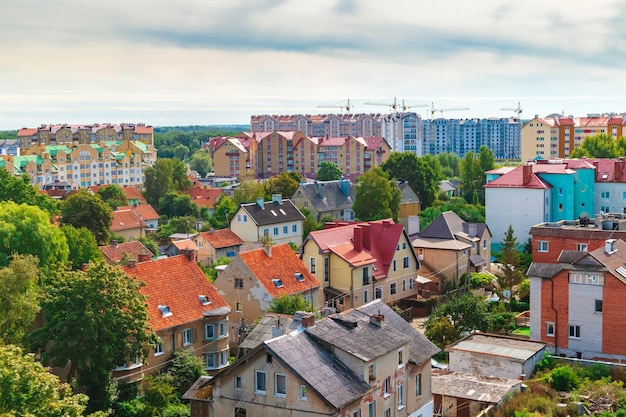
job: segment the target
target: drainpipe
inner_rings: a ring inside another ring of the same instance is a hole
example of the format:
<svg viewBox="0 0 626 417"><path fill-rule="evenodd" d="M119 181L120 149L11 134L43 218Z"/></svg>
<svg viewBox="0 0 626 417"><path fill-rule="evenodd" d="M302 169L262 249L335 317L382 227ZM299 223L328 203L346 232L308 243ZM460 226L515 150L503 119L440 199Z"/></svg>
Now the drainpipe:
<svg viewBox="0 0 626 417"><path fill-rule="evenodd" d="M554 307L554 283L553 279L550 280L551 284L551 308L555 315L554 337L555 341L555 355L559 354L558 353L558 312Z"/></svg>

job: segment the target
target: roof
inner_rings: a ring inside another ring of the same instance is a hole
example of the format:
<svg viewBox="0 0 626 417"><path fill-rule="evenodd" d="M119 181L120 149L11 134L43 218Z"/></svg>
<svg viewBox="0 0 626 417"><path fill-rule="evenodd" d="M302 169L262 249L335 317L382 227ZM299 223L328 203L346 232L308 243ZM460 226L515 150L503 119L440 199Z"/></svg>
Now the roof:
<svg viewBox="0 0 626 417"><path fill-rule="evenodd" d="M603 265L608 271L624 284L626 284L626 271L624 267L626 263L626 243L621 239L613 241L613 245L614 251L608 254L603 246L591 252L590 255Z"/></svg>
<svg viewBox="0 0 626 417"><path fill-rule="evenodd" d="M241 252L238 255L247 266L260 283L273 298L289 295L304 293L314 288L319 288L320 284L288 244L278 244L270 247ZM294 274L301 274L303 279L299 280ZM280 280L280 283L275 283L275 280Z"/></svg>
<svg viewBox="0 0 626 417"><path fill-rule="evenodd" d="M205 240L211 244L215 249L221 248L243 245L242 239L230 229L222 229L218 230L208 231L201 233Z"/></svg>
<svg viewBox="0 0 626 417"><path fill-rule="evenodd" d="M138 205L126 206L122 206L118 207L118 210L130 210L139 216L145 221L156 220L160 219L160 215L156 211L150 204L140 204Z"/></svg>
<svg viewBox="0 0 626 417"><path fill-rule="evenodd" d="M134 187L122 187L122 191L123 191L125 195L127 200L139 200L140 203L145 204L146 202L145 198L142 196L141 192Z"/></svg>
<svg viewBox="0 0 626 417"><path fill-rule="evenodd" d="M122 267L125 272L147 283L141 290L147 297L149 323L153 330L157 331L192 322L219 311L225 315L230 312L230 308L204 274L198 265L184 256L175 256L166 258L139 263L133 267L129 266ZM158 306L167 306L172 314L164 317ZM209 304L204 304L199 300L201 295L208 297Z"/></svg>
<svg viewBox="0 0 626 417"><path fill-rule="evenodd" d="M459 241L461 239L468 241L479 241L485 230L489 230L486 224L466 222L452 211L446 211L439 216L419 234L419 237L413 241L413 246L417 247L456 250L466 249L471 246L467 242Z"/></svg>
<svg viewBox="0 0 626 417"><path fill-rule="evenodd" d="M172 245L175 247L180 251L198 251L199 249L195 243L190 239L183 239L172 242L171 246Z"/></svg>
<svg viewBox="0 0 626 417"><path fill-rule="evenodd" d="M433 394L444 395L447 397L453 397L494 404L500 404L510 392L521 387L522 381L514 379L456 372L448 370L433 369L431 380Z"/></svg>
<svg viewBox="0 0 626 417"><path fill-rule="evenodd" d="M296 329L300 326L301 322L300 320L294 320L294 317L290 315L274 313L266 313L250 332L239 346L241 349L254 349L265 341L269 340L280 335L290 332ZM275 333L278 333L280 328L283 328L278 335Z"/></svg>
<svg viewBox="0 0 626 417"><path fill-rule="evenodd" d="M130 259L138 259L140 254L150 254L152 257L154 254L138 240L135 240L127 242L102 246L98 247L106 258L113 262L119 262L123 257L126 253Z"/></svg>
<svg viewBox="0 0 626 417"><path fill-rule="evenodd" d="M333 181L319 181L315 183L306 183L300 184L294 195L298 195L301 191L317 212L321 213L339 210L352 209L355 199L355 187L348 181L344 179Z"/></svg>
<svg viewBox="0 0 626 417"><path fill-rule="evenodd" d="M557 263L558 264L550 263L544 263L532 262L528 270L526 275L529 277L548 278L552 278L564 269L566 269L565 265Z"/></svg>
<svg viewBox="0 0 626 417"><path fill-rule="evenodd" d="M263 208L257 203L249 203L241 204L240 207L245 210L255 223L259 226L287 222L304 220L304 216L296 206L292 202L290 199L281 199L281 203L271 201L263 203Z"/></svg>
<svg viewBox="0 0 626 417"><path fill-rule="evenodd" d="M538 341L484 333L474 333L450 345L446 350L450 352L457 351L463 351L509 358L518 361L523 362L531 358L546 347L545 343Z"/></svg>
<svg viewBox="0 0 626 417"><path fill-rule="evenodd" d="M113 217L110 230L114 232L133 229L137 229L142 227L147 229L147 226L133 211L129 210L117 210L113 212L112 217Z"/></svg>
<svg viewBox="0 0 626 417"><path fill-rule="evenodd" d="M219 188L205 188L201 186L194 186L196 187L191 187L188 191L189 194L194 203L201 207L214 208L218 200L225 193Z"/></svg>
<svg viewBox="0 0 626 417"><path fill-rule="evenodd" d="M483 186L485 188L519 188L542 189L548 189L552 186L546 182L533 172L531 172L526 183L524 180L524 167L527 166L535 167L537 164L527 164L525 165L521 165L512 170L511 171L488 183Z"/></svg>

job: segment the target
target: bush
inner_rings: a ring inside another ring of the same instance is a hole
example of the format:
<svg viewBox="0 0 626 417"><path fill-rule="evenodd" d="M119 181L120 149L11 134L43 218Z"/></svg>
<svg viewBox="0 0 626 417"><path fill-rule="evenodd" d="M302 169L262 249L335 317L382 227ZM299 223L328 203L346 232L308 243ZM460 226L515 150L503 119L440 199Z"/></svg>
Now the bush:
<svg viewBox="0 0 626 417"><path fill-rule="evenodd" d="M488 273L471 273L470 278L470 285L472 289L475 289L485 287L492 285L493 279L494 281L494 276Z"/></svg>
<svg viewBox="0 0 626 417"><path fill-rule="evenodd" d="M570 391L576 388L580 385L580 380L573 369L569 366L566 365L553 369L549 376L549 381L551 386L555 389L559 391Z"/></svg>

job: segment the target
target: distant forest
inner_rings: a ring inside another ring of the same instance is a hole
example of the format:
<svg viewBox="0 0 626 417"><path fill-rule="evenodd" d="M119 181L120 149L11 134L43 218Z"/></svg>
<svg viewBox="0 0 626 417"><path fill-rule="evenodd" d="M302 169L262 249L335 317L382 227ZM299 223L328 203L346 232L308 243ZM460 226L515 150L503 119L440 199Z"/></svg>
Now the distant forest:
<svg viewBox="0 0 626 417"><path fill-rule="evenodd" d="M0 140L11 139L16 139L18 138L17 134L17 130L11 130L7 131L0 131Z"/></svg>

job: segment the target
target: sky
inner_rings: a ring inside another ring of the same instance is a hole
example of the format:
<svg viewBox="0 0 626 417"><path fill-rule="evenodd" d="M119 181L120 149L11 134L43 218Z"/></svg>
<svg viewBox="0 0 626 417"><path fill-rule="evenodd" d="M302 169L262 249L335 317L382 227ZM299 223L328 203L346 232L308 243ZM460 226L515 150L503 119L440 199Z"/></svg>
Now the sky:
<svg viewBox="0 0 626 417"><path fill-rule="evenodd" d="M470 109L435 111L436 118L511 117L519 102L525 119L556 113L583 117L589 113L626 112L626 28L626 3L618 0L597 0L591 3L580 0L441 0L428 2L413 0L179 0L1 0L0 15L0 131L51 123L144 123L155 126L183 125L248 124L252 114L341 113L349 98L355 113L389 112L394 99L430 119L430 109Z"/></svg>

